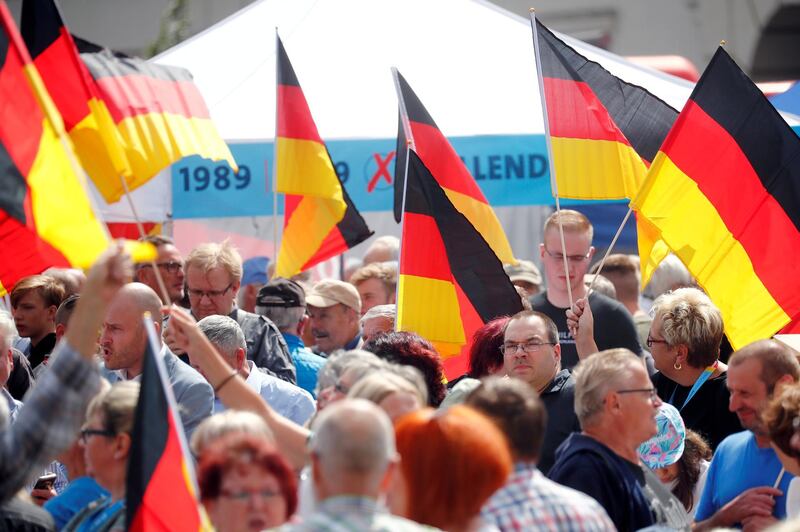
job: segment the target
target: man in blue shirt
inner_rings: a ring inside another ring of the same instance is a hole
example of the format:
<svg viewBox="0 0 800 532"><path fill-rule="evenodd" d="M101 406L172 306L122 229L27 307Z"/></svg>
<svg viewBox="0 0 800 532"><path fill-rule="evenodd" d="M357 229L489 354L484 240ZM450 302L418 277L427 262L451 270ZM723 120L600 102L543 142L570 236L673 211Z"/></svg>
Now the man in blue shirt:
<svg viewBox="0 0 800 532"><path fill-rule="evenodd" d="M246 341L243 333L237 322L228 316L214 315L201 319L197 326L208 338L225 361L245 380L246 384L259 394L273 409L284 417L300 425L304 425L316 411L316 403L308 392L296 386L256 368L254 362L246 358ZM215 413L225 409L218 398L215 402ZM189 357L191 363L196 368L191 351Z"/></svg>
<svg viewBox="0 0 800 532"><path fill-rule="evenodd" d="M791 350L774 340L761 340L750 344L732 355L729 361L727 383L730 393L730 410L736 413L745 431L728 436L718 446L707 475L707 481L697 509L695 530L708 530L719 527L741 526L761 530L786 516L786 492L793 476L784 471L776 454L770 446L768 434L760 415L772 397L784 385L796 383L800 377L800 365Z"/></svg>
<svg viewBox="0 0 800 532"><path fill-rule="evenodd" d="M259 290L256 300L255 313L266 317L272 321L280 331L286 342L297 373L297 385L310 393L316 398L315 391L319 372L326 362L325 358L314 353L304 345L301 336L309 320L306 311L305 293L302 287L294 281L282 278L277 278L272 280Z"/></svg>

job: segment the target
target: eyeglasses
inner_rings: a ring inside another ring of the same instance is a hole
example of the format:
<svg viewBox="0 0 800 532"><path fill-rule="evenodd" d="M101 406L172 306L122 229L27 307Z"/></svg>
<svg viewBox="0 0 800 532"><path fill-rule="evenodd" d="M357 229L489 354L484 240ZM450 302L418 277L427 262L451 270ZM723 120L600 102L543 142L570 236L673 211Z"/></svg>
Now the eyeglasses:
<svg viewBox="0 0 800 532"><path fill-rule="evenodd" d="M116 433L112 431L108 430L92 429L82 429L80 432L80 438L82 443L86 444L90 436L95 436L112 437L116 435Z"/></svg>
<svg viewBox="0 0 800 532"><path fill-rule="evenodd" d="M568 261L574 263L579 263L588 260L590 253L588 252L584 255L568 255L567 258ZM563 262L565 256L561 253L553 253L545 248L545 253L553 259L560 262Z"/></svg>
<svg viewBox="0 0 800 532"><path fill-rule="evenodd" d="M504 355L512 356L520 350L526 353L538 352L544 345L556 345L552 342L543 342L536 340L522 343L512 344L504 344L500 346L500 352Z"/></svg>
<svg viewBox="0 0 800 532"><path fill-rule="evenodd" d="M206 291L188 288L188 292L189 296L194 298L201 299L204 295L210 299L222 296L232 288L233 282L225 288L221 290L210 290Z"/></svg>
<svg viewBox="0 0 800 532"><path fill-rule="evenodd" d="M655 400L657 397L657 393L655 388L642 388L640 389L630 389L616 390L616 393L621 394L638 393L642 393L647 394L650 400Z"/></svg>
<svg viewBox="0 0 800 532"><path fill-rule="evenodd" d="M175 273L183 268L183 263L175 261L168 261L170 262L156 263L156 266L165 270L169 273ZM142 268L147 267L152 267L152 264L145 264L147 263L141 265Z"/></svg>
<svg viewBox="0 0 800 532"><path fill-rule="evenodd" d="M281 493L270 490L262 490L252 491L242 490L240 491L222 491L220 494L221 496L235 501L244 503L250 500L254 497L259 497L263 499L269 499L274 497L281 496Z"/></svg>
<svg viewBox="0 0 800 532"><path fill-rule="evenodd" d="M668 345L668 342L665 340L655 339L651 337L653 336L648 335L646 342L647 347L651 348L653 344L657 344L660 343Z"/></svg>

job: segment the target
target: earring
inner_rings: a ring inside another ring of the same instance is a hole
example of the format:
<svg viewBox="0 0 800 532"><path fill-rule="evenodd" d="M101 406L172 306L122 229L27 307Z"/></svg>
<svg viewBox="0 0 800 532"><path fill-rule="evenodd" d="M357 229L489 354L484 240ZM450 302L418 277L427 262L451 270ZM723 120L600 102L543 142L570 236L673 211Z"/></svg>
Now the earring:
<svg viewBox="0 0 800 532"><path fill-rule="evenodd" d="M679 363L677 359L676 360L674 363L673 368L676 370L681 370L682 368L681 364Z"/></svg>

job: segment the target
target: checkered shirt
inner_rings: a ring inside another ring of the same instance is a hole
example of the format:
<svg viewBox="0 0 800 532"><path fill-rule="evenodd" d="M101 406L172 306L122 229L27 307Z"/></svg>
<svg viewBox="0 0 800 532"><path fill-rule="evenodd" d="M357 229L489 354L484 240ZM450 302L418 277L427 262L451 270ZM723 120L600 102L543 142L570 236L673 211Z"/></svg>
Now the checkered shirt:
<svg viewBox="0 0 800 532"><path fill-rule="evenodd" d="M532 463L517 462L513 472L504 487L500 488L483 507L481 516L485 522L496 526L502 531L539 531L584 532L615 531L615 527L602 507L593 499L584 494L556 483L544 477Z"/></svg>
<svg viewBox="0 0 800 532"><path fill-rule="evenodd" d="M96 365L83 357L63 340L55 349L52 363L27 396L24 404L20 409L13 424L0 431L0 503L6 501L25 485L31 475L39 472L62 451L73 443L84 420L87 405L99 388L99 374Z"/></svg>

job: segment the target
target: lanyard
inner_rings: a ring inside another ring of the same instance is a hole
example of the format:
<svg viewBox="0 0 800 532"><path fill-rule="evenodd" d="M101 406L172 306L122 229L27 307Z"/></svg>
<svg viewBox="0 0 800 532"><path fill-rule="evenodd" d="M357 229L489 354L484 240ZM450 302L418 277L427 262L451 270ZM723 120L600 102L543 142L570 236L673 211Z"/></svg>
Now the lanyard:
<svg viewBox="0 0 800 532"><path fill-rule="evenodd" d="M718 365L718 359L714 364L706 368L700 376L699 376L690 390L682 406L680 407L679 412L683 410L697 392L710 377L716 369ZM678 386L677 384L670 398L669 403L673 405L674 396Z"/></svg>

